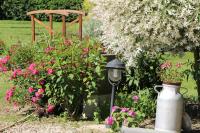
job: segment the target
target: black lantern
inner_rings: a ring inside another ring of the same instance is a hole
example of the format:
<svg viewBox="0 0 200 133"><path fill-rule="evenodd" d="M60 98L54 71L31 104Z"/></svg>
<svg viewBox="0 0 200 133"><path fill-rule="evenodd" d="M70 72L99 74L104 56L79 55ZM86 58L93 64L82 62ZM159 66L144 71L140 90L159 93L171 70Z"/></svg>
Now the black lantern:
<svg viewBox="0 0 200 133"><path fill-rule="evenodd" d="M125 64L123 64L120 60L116 59L113 60L107 63L106 67L108 70L108 78L109 82L112 86L111 102L110 107L110 115L111 117L112 109L112 108L114 104L115 86L116 88L119 84L122 78L122 73L125 69Z"/></svg>

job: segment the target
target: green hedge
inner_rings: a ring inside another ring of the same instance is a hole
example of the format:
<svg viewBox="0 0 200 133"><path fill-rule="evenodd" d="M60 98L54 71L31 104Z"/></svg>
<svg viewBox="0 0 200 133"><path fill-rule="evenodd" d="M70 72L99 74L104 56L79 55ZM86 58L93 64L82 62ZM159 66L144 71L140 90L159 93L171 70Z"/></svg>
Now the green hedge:
<svg viewBox="0 0 200 133"><path fill-rule="evenodd" d="M83 0L4 0L3 4L1 6L2 11L3 9L3 14L5 14L4 20L5 19L24 20L28 20L31 18L25 14L29 11L35 10L54 9L64 9L81 10L82 8ZM47 20L47 15L41 14L37 16L41 20ZM77 17L74 15L69 15L71 16L67 17L67 21L71 21ZM58 21L62 20L60 16L55 16L54 20Z"/></svg>

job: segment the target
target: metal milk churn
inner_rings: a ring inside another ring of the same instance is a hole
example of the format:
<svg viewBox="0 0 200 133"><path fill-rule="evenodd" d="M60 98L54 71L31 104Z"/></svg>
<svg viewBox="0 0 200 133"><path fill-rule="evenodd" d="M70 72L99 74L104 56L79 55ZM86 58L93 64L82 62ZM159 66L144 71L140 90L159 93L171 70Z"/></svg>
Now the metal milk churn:
<svg viewBox="0 0 200 133"><path fill-rule="evenodd" d="M182 96L179 92L180 88L180 85L172 84L167 84L163 83L162 85L156 86L155 86L154 90L158 93L157 102L156 116L155 125L155 130L160 131L166 131L174 133L180 133L181 131L181 127L183 111L183 100ZM158 87L162 87L162 89L160 93L157 89Z"/></svg>

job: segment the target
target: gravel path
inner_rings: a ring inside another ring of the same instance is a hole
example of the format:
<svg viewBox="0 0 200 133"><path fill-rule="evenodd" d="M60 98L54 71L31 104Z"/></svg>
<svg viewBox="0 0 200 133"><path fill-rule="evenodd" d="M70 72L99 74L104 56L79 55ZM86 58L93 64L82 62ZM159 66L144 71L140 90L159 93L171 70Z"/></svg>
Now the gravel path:
<svg viewBox="0 0 200 133"><path fill-rule="evenodd" d="M86 125L82 125L79 127L74 126L70 123L65 123L61 124L55 123L45 123L37 121L33 121L35 122L28 122L22 123L6 130L5 129L4 133L108 133L111 131L107 129L106 129L104 125L98 125L92 124ZM191 122L193 122L192 127L193 131L190 133L200 133L200 120L195 119ZM147 119L146 125L142 127L147 128L152 128L154 127L153 122L154 124L153 120L148 121ZM0 129L1 129L13 123L7 123L1 122L0 125Z"/></svg>

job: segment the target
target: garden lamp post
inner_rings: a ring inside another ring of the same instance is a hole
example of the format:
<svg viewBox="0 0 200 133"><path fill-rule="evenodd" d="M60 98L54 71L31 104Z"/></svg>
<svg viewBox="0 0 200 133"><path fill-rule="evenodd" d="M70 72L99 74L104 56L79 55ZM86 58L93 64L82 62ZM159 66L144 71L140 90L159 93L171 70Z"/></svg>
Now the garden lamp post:
<svg viewBox="0 0 200 133"><path fill-rule="evenodd" d="M122 73L125 69L125 64L123 64L120 60L116 59L113 60L107 63L106 67L108 71L108 80L109 82L112 86L111 100L110 107L110 115L111 117L112 109L112 108L114 104L115 86L116 87L118 86L120 82L122 77Z"/></svg>

